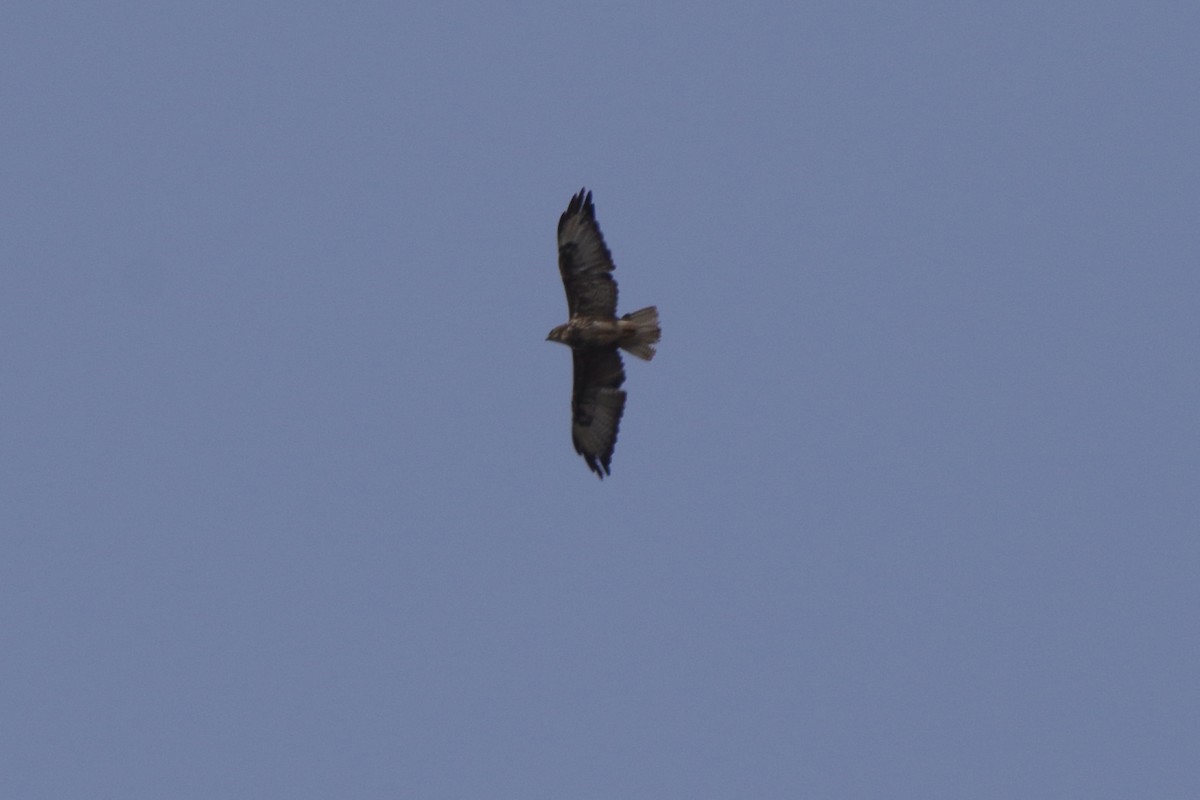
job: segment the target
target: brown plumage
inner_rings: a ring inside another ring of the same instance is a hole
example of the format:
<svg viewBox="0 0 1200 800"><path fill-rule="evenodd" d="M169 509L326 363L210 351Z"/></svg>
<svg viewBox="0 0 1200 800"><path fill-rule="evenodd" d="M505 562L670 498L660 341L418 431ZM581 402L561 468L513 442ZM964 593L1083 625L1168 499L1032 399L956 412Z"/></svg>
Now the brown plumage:
<svg viewBox="0 0 1200 800"><path fill-rule="evenodd" d="M589 468L601 478L610 473L610 465L627 394L621 388L625 378L620 348L648 362L655 354L655 346L661 338L657 309L651 306L617 318L617 286L611 274L615 267L596 220L591 193L581 189L571 200L558 225L559 266L568 301L569 321L551 330L547 338L573 348L574 386L572 398L572 439L576 452L583 456Z"/></svg>

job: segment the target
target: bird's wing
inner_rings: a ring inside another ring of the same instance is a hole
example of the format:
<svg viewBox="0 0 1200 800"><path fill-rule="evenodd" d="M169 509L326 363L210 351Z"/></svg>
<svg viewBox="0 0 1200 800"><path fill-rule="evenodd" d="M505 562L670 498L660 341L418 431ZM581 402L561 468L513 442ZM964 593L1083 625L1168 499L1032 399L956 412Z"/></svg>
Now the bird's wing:
<svg viewBox="0 0 1200 800"><path fill-rule="evenodd" d="M574 387L572 399L572 440L576 452L583 456L589 468L601 478L610 473L610 465L627 394L620 388L625 378L621 356L616 348L573 348L574 370Z"/></svg>
<svg viewBox="0 0 1200 800"><path fill-rule="evenodd" d="M559 221L557 237L560 271L567 297L570 315L598 316L610 318L615 317L617 304L617 286L611 274L615 266L595 218L595 212L591 193L582 189L572 199Z"/></svg>

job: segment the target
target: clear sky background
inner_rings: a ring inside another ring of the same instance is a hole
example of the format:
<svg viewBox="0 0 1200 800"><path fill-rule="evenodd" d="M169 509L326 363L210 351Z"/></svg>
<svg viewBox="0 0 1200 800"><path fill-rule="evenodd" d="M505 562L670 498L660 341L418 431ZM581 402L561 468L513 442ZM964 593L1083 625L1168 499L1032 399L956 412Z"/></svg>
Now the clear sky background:
<svg viewBox="0 0 1200 800"><path fill-rule="evenodd" d="M0 795L9 798L1194 798L1200 796L1200 76L1193 3L975 3L7 3L0 15ZM567 315L555 260L554 227L571 194L590 187L616 264L623 311L657 303L665 332L656 361L627 363L629 400L610 479L598 482L569 444L570 354L543 337Z"/></svg>

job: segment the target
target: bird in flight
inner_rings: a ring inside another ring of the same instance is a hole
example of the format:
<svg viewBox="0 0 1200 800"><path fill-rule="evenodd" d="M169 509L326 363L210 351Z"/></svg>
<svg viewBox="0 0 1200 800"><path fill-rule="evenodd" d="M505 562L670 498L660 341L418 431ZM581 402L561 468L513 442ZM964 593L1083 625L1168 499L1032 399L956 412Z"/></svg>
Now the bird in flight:
<svg viewBox="0 0 1200 800"><path fill-rule="evenodd" d="M621 388L625 378L620 349L649 362L661 337L657 308L652 306L617 317L617 286L611 274L615 267L596 220L591 192L582 189L570 201L558 224L558 260L568 302L569 320L550 331L546 339L571 347L574 367L574 382L572 398L572 440L575 450L601 479L608 474L627 394Z"/></svg>

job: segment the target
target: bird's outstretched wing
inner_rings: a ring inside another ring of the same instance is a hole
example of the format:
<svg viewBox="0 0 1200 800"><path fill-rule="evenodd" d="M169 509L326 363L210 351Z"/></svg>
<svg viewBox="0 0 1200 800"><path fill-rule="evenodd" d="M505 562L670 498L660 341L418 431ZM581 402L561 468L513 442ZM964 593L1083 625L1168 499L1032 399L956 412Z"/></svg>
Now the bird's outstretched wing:
<svg viewBox="0 0 1200 800"><path fill-rule="evenodd" d="M574 387L572 399L572 440L576 452L583 456L589 468L601 478L610 473L610 465L626 400L626 393L620 388L625 378L621 356L616 348L573 348L574 372Z"/></svg>
<svg viewBox="0 0 1200 800"><path fill-rule="evenodd" d="M595 212L591 193L582 189L572 199L560 219L557 234L560 271L567 297L570 316L582 315L586 316L615 317L617 304L617 286L611 274L615 266L595 218Z"/></svg>

